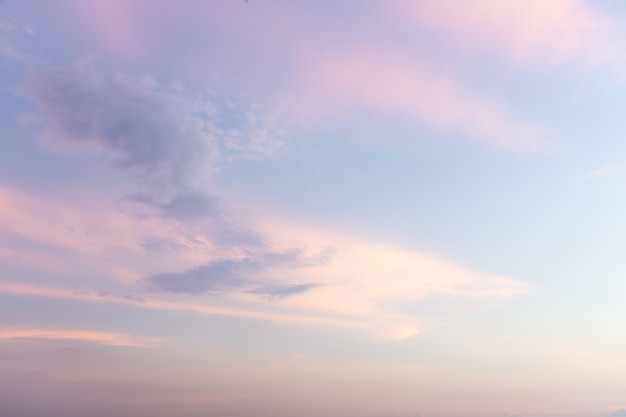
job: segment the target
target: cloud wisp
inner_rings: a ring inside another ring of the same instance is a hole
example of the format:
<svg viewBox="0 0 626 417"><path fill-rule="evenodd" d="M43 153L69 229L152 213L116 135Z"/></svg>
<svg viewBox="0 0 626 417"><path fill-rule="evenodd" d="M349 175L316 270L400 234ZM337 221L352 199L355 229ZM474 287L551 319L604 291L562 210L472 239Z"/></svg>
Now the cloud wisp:
<svg viewBox="0 0 626 417"><path fill-rule="evenodd" d="M33 34L33 28L26 22L13 19L0 19L0 60L4 60L11 63L16 63L27 68L32 68L37 61L35 57L27 51L24 45L24 38L30 38Z"/></svg>
<svg viewBox="0 0 626 417"><path fill-rule="evenodd" d="M0 292L85 301L129 304L141 308L249 318L290 323L294 322L347 327L359 330L378 340L397 340L418 334L429 326L427 318L418 313L420 303L428 299L441 305L441 311L456 311L461 306L480 309L487 300L499 300L526 293L531 289L526 284L507 278L473 271L446 260L412 250L405 250L347 237L331 232L314 231L286 222L260 222L256 230L271 232L272 239L257 245L230 240L231 245L211 238L210 230L191 226L187 228L163 216L135 218L119 213L75 209L6 190L2 194L0 229L6 238L21 239L22 250L5 252L0 245L0 255L6 264L35 276L41 273L37 268L61 272L63 277L81 277L89 270L90 279L80 278L82 290L77 291L4 283ZM164 242L169 249L160 250L145 248L145 241ZM55 255L62 248L73 262L55 263ZM72 288L71 280L55 282L60 287ZM42 219L41 223L32 223L28 219Z"/></svg>
<svg viewBox="0 0 626 417"><path fill-rule="evenodd" d="M624 62L623 46L616 42L615 30L618 26L614 20L594 9L591 3L578 0L551 2L518 0L503 2L495 0L481 0L470 3L460 3L453 0L429 0L417 2L399 0L391 3L397 19L411 22L421 29L430 29L445 41L454 45L461 51L481 54L488 51L497 59L504 58L518 67L547 69L575 60L589 67L604 65L623 67Z"/></svg>
<svg viewBox="0 0 626 417"><path fill-rule="evenodd" d="M278 268L292 270L321 266L332 261L333 248L329 248L316 255L308 257L299 249L293 249L282 252L258 253L243 258L219 259L204 265L198 266L180 273L163 273L154 275L146 279L146 284L151 288L166 292L196 294L217 294L234 290L245 290L258 294L280 297L298 294L315 287L315 284L292 284L281 287L271 287L266 288L255 280L255 276Z"/></svg>
<svg viewBox="0 0 626 417"><path fill-rule="evenodd" d="M152 348L159 339L144 338L135 336L113 333L67 329L53 329L31 328L0 328L0 341L23 340L21 339L34 340L67 340L91 343L110 346Z"/></svg>
<svg viewBox="0 0 626 417"><path fill-rule="evenodd" d="M451 74L437 70L401 51L368 47L315 56L306 59L291 88L291 99L287 100L289 119L296 125L312 128L319 125L338 124L345 120L362 120L365 114L370 123L392 120L410 128L425 127L434 131L464 136L493 147L513 152L530 153L543 151L551 146L544 129L517 119L504 103L473 90Z"/></svg>

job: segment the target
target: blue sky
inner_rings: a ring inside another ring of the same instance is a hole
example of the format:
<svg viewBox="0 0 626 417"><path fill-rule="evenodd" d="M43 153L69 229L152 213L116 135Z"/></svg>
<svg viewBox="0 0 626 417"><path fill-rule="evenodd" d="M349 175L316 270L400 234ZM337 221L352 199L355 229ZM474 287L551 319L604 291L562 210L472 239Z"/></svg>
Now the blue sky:
<svg viewBox="0 0 626 417"><path fill-rule="evenodd" d="M626 52L625 12L621 2L453 0L331 2L156 0L3 0L0 7L0 400L11 416L293 416L621 416L625 407L624 271L626 148L623 141Z"/></svg>

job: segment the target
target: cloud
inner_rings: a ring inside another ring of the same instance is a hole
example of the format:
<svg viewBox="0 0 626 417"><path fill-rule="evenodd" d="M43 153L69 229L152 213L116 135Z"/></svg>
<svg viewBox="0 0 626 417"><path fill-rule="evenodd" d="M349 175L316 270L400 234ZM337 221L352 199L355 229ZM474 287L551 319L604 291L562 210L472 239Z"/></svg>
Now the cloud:
<svg viewBox="0 0 626 417"><path fill-rule="evenodd" d="M193 192L183 191L175 193L168 199L164 200L159 198L152 193L143 191L145 192L136 192L125 196L122 201L122 205L149 206L157 209L160 214L166 217L182 220L195 220L210 217L215 217L220 215L221 211L218 198L201 192Z"/></svg>
<svg viewBox="0 0 626 417"><path fill-rule="evenodd" d="M216 214L217 206L217 200L215 197L211 197L198 193L179 193L166 203L162 204L161 208L163 213L167 216L176 218L189 219L200 218Z"/></svg>
<svg viewBox="0 0 626 417"><path fill-rule="evenodd" d="M180 189L195 189L207 182L213 174L218 153L216 139L209 122L210 116L183 95L160 88L154 79L147 77L133 79L119 74L113 75L97 72L88 61L69 67L50 69L44 72L28 86L27 93L39 106L48 137L55 141L63 140L67 144L91 145L112 155L116 166L131 171L145 182L160 187Z"/></svg>
<svg viewBox="0 0 626 417"><path fill-rule="evenodd" d="M412 127L423 126L445 133L459 134L500 149L523 152L533 152L545 149L549 144L545 130L518 120L505 104L469 87L449 73L439 70L397 48L353 47L348 49L313 56L307 59L295 79L291 91L291 98L286 101L286 112L296 125L314 129L321 124L333 124L348 120L357 120L356 124L373 123L392 120Z"/></svg>
<svg viewBox="0 0 626 417"><path fill-rule="evenodd" d="M199 264L230 255L232 251L241 248L263 247L264 243L253 231L218 216L213 216L198 223L178 220L161 215L158 208L151 207L144 214L128 213L113 206L109 207L87 196L79 197L80 205L56 201L0 186L0 263L15 270L30 271L29 275L53 274L66 277L86 275L94 279L135 282L142 277L159 271L188 268L190 264Z"/></svg>
<svg viewBox="0 0 626 417"><path fill-rule="evenodd" d="M304 284L294 285L279 287L270 287L258 289L252 292L258 294L267 296L271 299L278 299L295 295L299 295L311 290L320 284L307 283L309 284Z"/></svg>
<svg viewBox="0 0 626 417"><path fill-rule="evenodd" d="M195 294L218 293L244 286L249 283L246 276L261 267L259 262L251 259L235 260L226 259L212 262L206 265L196 267L181 273L168 273L158 274L150 277L146 280L150 287L163 291L172 292L179 292Z"/></svg>
<svg viewBox="0 0 626 417"><path fill-rule="evenodd" d="M124 216L91 206L88 210L82 210L67 204L44 199L13 189L0 186L0 230L4 239L0 239L0 243L12 237L17 237L51 247L61 248L87 255L92 255L105 251L112 242L116 242L117 246L132 250L134 233L138 229L132 225L132 220Z"/></svg>
<svg viewBox="0 0 626 417"><path fill-rule="evenodd" d="M139 30L137 21L138 11L133 1L123 0L92 0L87 3L83 1L70 1L75 9L81 22L85 25L87 30L94 31L109 49L126 58L134 58L140 56L144 50L144 41L141 30Z"/></svg>
<svg viewBox="0 0 626 417"><path fill-rule="evenodd" d="M26 194L12 189L0 187L0 261L14 271L27 271L31 274L58 274L66 277L88 275L94 280L102 279L136 283L140 278L151 276L146 282L154 289L180 293L215 293L236 288L254 290L267 282L260 280L260 274L275 269L295 270L323 264L332 258L332 250L327 248L312 254L302 248L277 246L266 234L231 220L220 212L205 219L203 210L212 210L211 200L205 201L203 195L188 197L199 201L200 221L188 212L193 205L182 206L185 211L179 214L176 199L171 206L156 207L156 214L148 211L139 216L96 204L87 204L88 199L79 207ZM176 212L166 216L160 215L161 208ZM173 270L184 271L177 273L162 273Z"/></svg>
<svg viewBox="0 0 626 417"><path fill-rule="evenodd" d="M85 294L45 289L32 295L129 304L142 308L163 309L358 328L385 340L396 340L417 334L429 325L413 310L425 298L440 300L445 309L454 310L460 305L482 305L484 300L506 298L529 291L525 285L511 279L469 270L449 261L415 251L404 250L331 233L315 233L297 226L276 225L264 219L253 228L240 225L211 193L210 180L229 147L222 146L227 124L205 101L179 88L165 89L150 77L136 78L97 72L89 62L69 67L51 69L39 75L27 88L28 95L38 104L47 139L66 147L90 148L113 160L114 167L136 178L135 189L119 206L132 208L127 212L112 213L103 208L93 211L52 204L17 193L5 193L20 205L0 203L0 208L10 215L0 220L0 226L38 242L65 247L82 255L82 261L102 267L124 269L127 284L139 282L153 291L151 297L115 297L97 290ZM325 56L315 62L301 96L307 106L293 109L314 121L370 108L455 132L468 132L478 138L504 147L529 149L536 145L537 131L512 119L502 108L473 94L450 78L425 69L421 64L373 48L348 54ZM243 115L250 127L265 125L248 114ZM66 232L64 228L77 229L78 240ZM326 249L331 241L335 250Z"/></svg>
<svg viewBox="0 0 626 417"><path fill-rule="evenodd" d="M416 335L433 325L429 318L418 312L423 302L438 304L444 316L451 318L457 312L483 308L488 300L500 300L530 292L532 288L525 283L509 278L473 270L459 265L447 259L413 250L400 248L321 230L313 230L282 220L264 224L288 242L287 236L296 236L313 247L319 247L326 242L333 242L334 253L331 261L315 268L286 271L275 271L272 275L274 288L278 289L272 302L288 310L307 312L324 317L351 318L364 322L364 327L377 340L396 340ZM281 291L296 292L281 299ZM301 288L292 284L300 280L300 285L311 284Z"/></svg>
<svg viewBox="0 0 626 417"><path fill-rule="evenodd" d="M256 160L268 158L274 158L284 152L286 146L282 137L285 133L278 127L257 127L254 118L253 121L248 121L245 131L233 129L230 129L224 132L224 145L226 149L239 153L246 158Z"/></svg>
<svg viewBox="0 0 626 417"><path fill-rule="evenodd" d="M455 45L463 52L492 52L495 59L504 58L517 65L526 65L536 67L550 67L575 59L587 65L618 63L621 67L624 61L623 46L616 42L615 29L619 26L608 16L604 16L592 7L590 3L578 0L547 2L539 0L515 0L503 2L496 0L481 0L465 3L452 0L428 0L416 2L404 0L390 2L398 20L412 22L420 29L430 29L439 35L441 39Z"/></svg>
<svg viewBox="0 0 626 417"><path fill-rule="evenodd" d="M152 347L158 339L143 338L139 337L121 334L90 331L62 329L19 328L0 328L0 341L4 341L22 339L64 340L69 340L99 344L103 345L116 346L144 347L142 348Z"/></svg>
<svg viewBox="0 0 626 417"><path fill-rule="evenodd" d="M258 275L277 268L288 269L294 269L320 266L331 261L332 249L326 249L321 254L311 257L306 257L300 249L293 249L283 252L256 253L240 259L220 259L204 265L198 266L181 273L171 273L157 274L147 278L145 282L151 288L167 292L197 294L217 294L234 290L247 290L253 293L268 295L276 297L284 297L301 293L316 286L312 284L289 285L282 287L275 287L259 288Z"/></svg>
<svg viewBox="0 0 626 417"><path fill-rule="evenodd" d="M3 264L4 284L0 283L0 292L19 295L72 299L88 302L120 303L141 308L240 317L288 323L308 323L312 325L347 327L361 331L377 340L396 340L418 334L441 320L447 321L458 312L485 307L490 300L500 300L529 292L531 288L522 282L465 268L445 259L412 250L397 248L318 229L312 230L283 220L273 221L267 216L261 216L257 228L264 236L270 230L272 238L255 245L230 238L223 241L212 239L213 230L189 226L161 216L130 217L101 209L75 208L0 188L0 254ZM26 284L35 282L44 270L46 275L57 274L56 285L69 285L79 278L84 288L99 288L91 291L48 288ZM424 316L420 307L423 302L436 305L437 317ZM23 285L6 283L15 270L23 280ZM157 242L161 249L146 250L146 242ZM4 253L3 247L20 249Z"/></svg>
<svg viewBox="0 0 626 417"><path fill-rule="evenodd" d="M33 33L31 26L26 22L13 19L0 19L0 59L10 62L17 63L29 68L35 64L36 60L32 53L29 53L26 48L27 40Z"/></svg>
<svg viewBox="0 0 626 417"><path fill-rule="evenodd" d="M254 79L254 88L273 89L275 106L262 117L257 114L241 123L237 130L223 125L223 149L251 159L274 157L286 150L285 137L298 137L303 130L345 122L354 123L358 131L367 130L372 123L425 127L447 134L459 134L485 144L509 151L526 152L542 151L551 146L547 130L519 118L505 102L474 87L450 71L441 71L442 67L452 67L446 62L426 63L428 52L417 45L408 46L396 39L398 27L417 26L416 36L421 36L425 27L462 42L472 37L464 33L456 34L456 20L467 19L481 30L484 25L485 40L491 41L502 20L505 31L511 26L527 33L516 38L514 44L526 45L524 39L531 38L535 27L549 44L554 21L581 26L587 25L573 7L536 4L532 7L524 7L524 2L512 2L512 12L498 2L479 0L476 7L447 1L401 2L373 2L361 5L351 16L349 25L328 25L328 16L307 6L265 5L253 14L232 5L194 2L182 11L164 3L159 5L164 12L158 17L144 0L105 3L99 0L93 9L74 1L76 7L84 8L85 18L96 23L89 27L115 49L124 49L126 36L141 44L144 52L160 50L176 21L193 26L192 36L206 39L207 48L221 59L210 63L167 46L168 56L177 56L184 65L205 68L207 73L219 73L224 85L234 83L236 89ZM365 24L372 30L364 39L362 31L355 37L354 28ZM419 20L424 13L430 13L436 21ZM229 39L229 47L213 42L220 38ZM546 55L551 59L558 54L551 50ZM505 54L515 48L504 45ZM236 81L230 81L231 74L238 74ZM189 20L189 10L198 12ZM232 60L245 55L245 61ZM505 19L510 14L513 24ZM94 13L101 6L103 13ZM568 17L559 19L562 12Z"/></svg>
<svg viewBox="0 0 626 417"><path fill-rule="evenodd" d="M265 308L264 305L258 305L251 304L248 309L232 307L214 298L209 303L203 302L196 297L191 300L178 296L175 302L169 299L157 298L155 293L150 297L140 297L128 294L122 294L106 293L82 290L78 291L65 288L51 287L36 285L25 285L21 283L0 282L0 293L18 296L73 300L91 303L107 303L128 305L144 309L167 311L187 312L204 315L236 317L275 322L280 323L296 323L313 325L334 326L361 329L367 326L365 322L357 318L326 317L307 314L295 311L277 311Z"/></svg>
<svg viewBox="0 0 626 417"><path fill-rule="evenodd" d="M474 87L450 71L441 71L442 67L451 67L446 62L426 63L428 51L396 41L397 27L417 25L418 37L425 26L461 42L471 37L462 33L457 36L453 11L461 9L459 20L475 15L479 29L498 19L498 13L525 16L522 21L504 27L514 26L531 34L536 25L541 32L550 28L561 11L570 10L565 6L523 7L523 2L514 2L513 11L509 13L506 6L481 0L476 7L448 2L439 7L437 1L413 2L376 2L365 4L352 16L351 25L328 25L327 17L305 6L292 7L265 5L252 20L246 10L234 6L193 2L183 12L163 2L157 9L168 12L157 15L144 0L103 2L99 0L90 9L73 0L74 6L84 10L84 18L95 23L88 27L115 49L124 50L126 37L142 45L138 48L147 53L161 47L176 22L184 21L193 27L193 36L206 40L207 46L226 66L189 56L179 48L166 48L170 56L181 56L180 62L206 69L207 73L219 73L224 85L236 66L239 77L234 83L237 89L249 79L255 81L254 89L263 84L273 90L275 105L266 111L243 117L236 130L226 124L221 127L221 149L249 159L271 158L286 152L286 137L296 137L309 127L314 129L343 122L354 123L359 133L376 123L429 128L437 132L460 135L500 149L519 152L537 152L551 147L550 134L542 127L521 119L505 102ZM370 36L375 37L375 42L360 33L356 41L352 30L365 22L372 27ZM222 37L229 40L229 49L213 44L213 40ZM418 18L427 12L439 20L422 22ZM492 39L495 30L485 30L487 41ZM268 70L258 74L254 68L268 66ZM233 61L234 57L247 56L245 62ZM190 11L198 11L190 21ZM550 52L545 55L551 58L558 54ZM566 16L579 16L574 10ZM543 23L543 12L549 16ZM293 21L305 22L294 26ZM550 31L545 36L549 41Z"/></svg>
<svg viewBox="0 0 626 417"><path fill-rule="evenodd" d="M138 308L190 312L200 314L240 317L288 324L292 323L351 328L377 341L392 341L414 336L450 320L466 311L486 308L496 301L528 293L533 289L525 283L509 278L468 269L448 260L412 250L397 248L328 232L303 228L283 221L266 223L263 227L273 230L275 236L283 242L268 253L252 252L245 256L235 258L236 250L229 258L221 257L200 264L184 251L174 256L179 265L197 264L179 273L149 275L143 283L156 291L146 293L130 283L126 293L94 291L74 291L66 289L0 283L0 292L18 295L73 299L90 302L132 305ZM422 304L437 306L435 315L424 315ZM324 248L327 242L333 242L333 251ZM206 252L199 251L197 256L207 256ZM295 248L308 247L307 251Z"/></svg>
<svg viewBox="0 0 626 417"><path fill-rule="evenodd" d="M624 166L617 164L608 164L588 172L584 177L588 179L593 179L606 176L617 173L624 170Z"/></svg>
<svg viewBox="0 0 626 417"><path fill-rule="evenodd" d="M113 166L125 172L135 180L136 191L126 197L126 202L155 206L162 215L184 221L222 215L218 198L212 195L212 180L222 164L238 158L251 159L275 158L284 147L284 142L279 137L282 133L275 116L242 99L230 105L219 106L209 93L203 94L187 89L181 82L174 82L171 87L165 87L149 76L136 77L100 72L89 58L67 67L51 67L41 72L23 88L26 96L38 105L39 113L35 118L42 128L46 144L52 147L89 149L96 154L102 154L113 162Z"/></svg>

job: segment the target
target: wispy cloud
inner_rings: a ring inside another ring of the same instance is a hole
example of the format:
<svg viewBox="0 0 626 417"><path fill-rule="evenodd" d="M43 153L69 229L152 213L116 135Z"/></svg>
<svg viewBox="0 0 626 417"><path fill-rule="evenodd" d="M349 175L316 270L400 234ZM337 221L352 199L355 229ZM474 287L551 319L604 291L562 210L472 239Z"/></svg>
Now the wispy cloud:
<svg viewBox="0 0 626 417"><path fill-rule="evenodd" d="M453 74L430 67L422 61L393 48L389 50L369 47L338 51L333 54L314 55L306 60L292 87L292 101L288 101L288 119L313 129L321 123L339 123L343 120L354 120L358 115L367 116L368 123L393 120L409 126L422 126L446 133L459 134L501 149L525 152L543 150L551 145L544 129L517 119L507 105L472 88L455 78Z"/></svg>
<svg viewBox="0 0 626 417"><path fill-rule="evenodd" d="M252 111L241 114L244 128L231 129L221 125L221 112L208 97L192 94L181 85L165 88L152 77L135 77L100 72L88 60L69 67L48 68L27 85L25 92L39 107L41 125L48 141L63 148L76 147L103 154L113 167L132 178L132 192L121 199L117 208L98 208L94 210L53 203L17 192L0 189L8 199L0 205L0 227L31 242L45 243L46 248L32 248L45 254L57 246L80 254L85 262L111 273L111 265L124 271L124 282L135 296L111 296L100 291L74 292L68 290L11 288L26 295L129 304L142 308L172 310L358 328L385 340L397 340L417 334L426 326L424 318L413 312L424 299L438 300L444 309L455 304L478 304L473 300L500 299L527 292L529 287L515 280L465 269L451 261L416 251L396 248L326 232L317 234L296 225L287 226L262 219L252 227L239 227L213 192L211 180L230 152L271 156L273 150L262 131L266 124L279 131L274 122L281 111L297 126L331 122L370 112L382 119L427 126L440 131L466 135L494 146L528 153L544 146L542 130L517 120L505 106L471 89L458 80L396 50L368 46L348 52L339 47L334 51L312 54L297 71L288 90L293 100L288 108L274 109L269 121L260 121ZM146 285L153 293L146 296Z"/></svg>
<svg viewBox="0 0 626 417"><path fill-rule="evenodd" d="M227 301L212 299L208 302L202 302L197 297L190 299L179 297L167 299L147 296L139 296L92 291L76 290L5 282L0 284L0 293L19 296L36 297L71 300L96 303L106 303L130 305L139 308L154 310L186 312L204 315L238 317L256 320L271 321L279 323L295 323L315 325L335 326L360 329L367 328L367 323L357 318L317 317L313 315L290 312L283 309L278 311L265 303L265 308L260 305L248 304L249 309L233 307L229 307Z"/></svg>
<svg viewBox="0 0 626 417"><path fill-rule="evenodd" d="M99 40L111 51L123 57L131 59L141 56L145 49L143 34L138 25L138 19L140 11L134 1L122 0L92 0L88 2L80 1L71 1L78 18L85 25L85 29L98 36Z"/></svg>
<svg viewBox="0 0 626 417"><path fill-rule="evenodd" d="M529 292L531 288L526 284L509 278L473 271L441 258L411 250L401 249L355 239L329 232L312 231L286 223L266 225L283 243L284 249L259 257L225 258L191 267L180 273L148 275L147 282L158 292L147 292L133 285L127 286L127 293L94 291L78 291L5 283L0 286L0 292L18 295L80 300L87 302L128 304L141 308L191 312L200 314L234 316L288 323L305 323L321 326L337 326L355 329L378 340L398 340L418 334L442 319L455 315L457 311L484 307L486 301L504 299ZM436 303L444 317L425 316L419 312L422 302ZM332 256L324 255L326 242L334 242ZM307 254L289 248L308 247ZM180 258L176 262L189 265L191 259ZM297 235L299 243L287 237Z"/></svg>
<svg viewBox="0 0 626 417"><path fill-rule="evenodd" d="M589 179L593 179L608 176L622 171L626 168L622 165L618 164L608 164L590 171L586 173L585 178Z"/></svg>
<svg viewBox="0 0 626 417"><path fill-rule="evenodd" d="M513 37L514 48L507 44L502 48L508 53L513 49L531 49L551 42L554 23L568 23L561 38L587 39L585 10L579 13L577 3L549 6L524 7L522 2L514 2L510 7L481 0L475 5L457 5L452 2L374 2L359 6L355 18L358 23L372 25L372 38L355 38L351 27L328 25L327 16L295 7L264 5L252 15L231 5L208 5L198 2L188 5L201 17L189 23L208 41L220 36L239 41L242 35L246 40L245 47L236 42L233 48L243 48L224 53L226 62L234 55L245 55L259 66L268 65L266 56L274 56L280 49L282 66L272 66L262 80L273 90L264 103L276 102L274 108L262 117L254 115L244 130L224 129L224 147L251 158L280 154L286 147L283 137L298 136L302 129L355 120L360 114L370 122L401 123L412 127L423 126L439 132L457 134L498 148L522 152L541 151L554 145L546 129L518 116L505 100L485 91L451 71L441 71L452 66L441 62L427 63L428 52L397 42L392 27L417 25L420 30L429 27L458 42L468 41L473 30L484 31L485 41L492 41L501 24L504 31L497 39ZM85 8L88 19L102 21L90 28L113 45L120 43L117 39L127 26L133 28L128 37L142 44L144 51L160 42L157 18L148 11L144 19L137 19L142 10L149 8L144 0L136 0L104 6L96 5L108 11L99 14ZM171 24L178 12L167 5L159 4L169 12L164 19ZM279 36L273 29L286 26L297 36ZM554 49L568 51L568 40L563 47L558 41ZM299 27L292 27L291 19L307 22ZM116 18L107 19L109 9L115 9ZM222 68L209 67L219 73L233 71ZM551 58L559 54L550 49L546 54ZM121 31L117 32L116 20L122 20ZM581 35L569 26L583 27ZM250 78L262 76L250 69ZM373 18L375 13L385 18Z"/></svg>
<svg viewBox="0 0 626 417"><path fill-rule="evenodd" d="M281 287L270 287L266 289L255 280L255 276L279 268L291 270L321 266L332 261L333 250L329 248L316 255L308 256L300 249L295 248L282 252L257 253L241 258L219 259L205 265L197 266L181 273L160 273L147 278L146 283L152 288L168 292L198 294L217 294L228 291L237 290L246 290L256 293L277 296L284 296L301 293L315 286L311 284L291 284Z"/></svg>
<svg viewBox="0 0 626 417"><path fill-rule="evenodd" d="M305 292L279 300L281 304L295 310L314 311L321 315L335 314L339 317L355 317L366 321L371 334L383 340L396 340L418 334L430 326L429 319L415 312L424 301L433 301L450 314L457 308L476 308L487 300L503 299L527 293L532 289L529 285L509 278L471 270L446 259L417 251L389 246L337 234L311 230L281 222L273 223L272 230L285 232L298 230L298 235L312 244L332 241L335 252L332 262L327 265L303 271L311 282L319 284Z"/></svg>
<svg viewBox="0 0 626 417"><path fill-rule="evenodd" d="M33 33L32 27L26 22L14 19L0 19L0 60L4 60L20 64L29 68L33 66L36 60L32 53L27 52L24 43L24 39L31 37Z"/></svg>
<svg viewBox="0 0 626 417"><path fill-rule="evenodd" d="M68 340L106 345L115 346L123 346L147 348L152 347L160 339L146 338L122 334L81 330L65 329L22 328L0 328L0 341L23 339L63 340Z"/></svg>
<svg viewBox="0 0 626 417"><path fill-rule="evenodd" d="M145 277L161 274L165 271L182 271L189 270L198 265L207 265L220 260L245 256L257 257L274 252L272 245L263 234L221 212L199 220L188 211L197 208L190 204L183 208L170 206L166 209L186 211L163 215L160 208L151 207L142 213L120 211L114 204L103 206L100 201L90 203L90 198L83 198L81 204L73 204L44 198L10 188L0 186L0 258L3 264L38 276L52 273L67 277L87 275L94 279L134 283Z"/></svg>
<svg viewBox="0 0 626 417"><path fill-rule="evenodd" d="M496 59L502 57L517 65L536 67L550 67L572 60L576 60L590 66L615 65L622 69L626 57L623 52L623 46L615 34L619 24L609 16L601 13L593 7L593 3L577 0L551 2L516 0L512 1L482 0L465 3L452 0L430 0L415 2L399 0L390 3L397 13L396 18L400 20L409 20L422 29L427 28L433 30L445 41L457 46L459 51L475 53L490 52Z"/></svg>

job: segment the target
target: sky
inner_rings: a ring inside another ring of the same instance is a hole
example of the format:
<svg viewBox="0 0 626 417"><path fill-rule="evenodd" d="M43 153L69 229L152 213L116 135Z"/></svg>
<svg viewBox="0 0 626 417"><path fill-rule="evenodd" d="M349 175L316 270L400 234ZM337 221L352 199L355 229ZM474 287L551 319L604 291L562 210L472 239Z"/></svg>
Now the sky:
<svg viewBox="0 0 626 417"><path fill-rule="evenodd" d="M626 406L626 219L626 117L626 4L617 0L344 0L1 0L0 11L0 414L12 417L202 417L550 417L624 417Z"/></svg>

